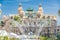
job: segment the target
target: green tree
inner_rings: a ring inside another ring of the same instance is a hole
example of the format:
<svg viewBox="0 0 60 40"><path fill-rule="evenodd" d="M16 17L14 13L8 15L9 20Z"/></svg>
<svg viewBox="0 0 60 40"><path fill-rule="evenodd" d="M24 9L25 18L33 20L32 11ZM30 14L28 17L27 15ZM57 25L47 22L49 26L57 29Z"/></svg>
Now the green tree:
<svg viewBox="0 0 60 40"><path fill-rule="evenodd" d="M20 17L21 16L14 16L14 20L20 23L22 22L22 21Z"/></svg>
<svg viewBox="0 0 60 40"><path fill-rule="evenodd" d="M9 40L8 36L4 36L4 40Z"/></svg>
<svg viewBox="0 0 60 40"><path fill-rule="evenodd" d="M49 37L40 36L40 40L47 40L48 38Z"/></svg>
<svg viewBox="0 0 60 40"><path fill-rule="evenodd" d="M4 26L5 23L1 20L0 21L0 26Z"/></svg>
<svg viewBox="0 0 60 40"><path fill-rule="evenodd" d="M57 39L56 35L52 34L51 37L52 40L56 40Z"/></svg>
<svg viewBox="0 0 60 40"><path fill-rule="evenodd" d="M58 33L57 36L57 40L60 40L60 33Z"/></svg>

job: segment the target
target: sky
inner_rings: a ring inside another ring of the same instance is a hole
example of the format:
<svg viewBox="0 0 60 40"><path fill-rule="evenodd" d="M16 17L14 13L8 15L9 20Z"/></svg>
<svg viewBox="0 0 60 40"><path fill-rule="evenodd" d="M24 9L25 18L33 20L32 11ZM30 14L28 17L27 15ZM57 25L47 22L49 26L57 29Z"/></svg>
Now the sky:
<svg viewBox="0 0 60 40"><path fill-rule="evenodd" d="M41 4L43 8L43 12L44 14L48 14L57 16L57 24L60 25L60 17L58 15L58 11L60 8L60 0L0 0L0 7L2 10L2 14L0 16L1 18L3 15L16 14L18 13L18 7L19 3L21 3L24 11L26 11L26 9L31 8L33 8L36 12L38 9L39 4Z"/></svg>

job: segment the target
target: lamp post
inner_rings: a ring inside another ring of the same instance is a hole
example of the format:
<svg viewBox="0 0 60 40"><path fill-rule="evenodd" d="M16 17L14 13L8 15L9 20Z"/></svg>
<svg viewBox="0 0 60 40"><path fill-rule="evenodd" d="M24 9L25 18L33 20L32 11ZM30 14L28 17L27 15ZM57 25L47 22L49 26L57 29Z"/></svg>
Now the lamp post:
<svg viewBox="0 0 60 40"><path fill-rule="evenodd" d="M60 10L58 10L58 14L60 17Z"/></svg>

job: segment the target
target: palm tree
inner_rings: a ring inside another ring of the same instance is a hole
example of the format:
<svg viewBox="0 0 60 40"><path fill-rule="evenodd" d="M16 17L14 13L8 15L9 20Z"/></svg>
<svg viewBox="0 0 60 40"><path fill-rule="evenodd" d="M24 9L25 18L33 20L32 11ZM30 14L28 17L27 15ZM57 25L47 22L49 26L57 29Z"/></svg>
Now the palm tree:
<svg viewBox="0 0 60 40"><path fill-rule="evenodd" d="M58 14L60 17L60 11L59 9Z"/></svg>

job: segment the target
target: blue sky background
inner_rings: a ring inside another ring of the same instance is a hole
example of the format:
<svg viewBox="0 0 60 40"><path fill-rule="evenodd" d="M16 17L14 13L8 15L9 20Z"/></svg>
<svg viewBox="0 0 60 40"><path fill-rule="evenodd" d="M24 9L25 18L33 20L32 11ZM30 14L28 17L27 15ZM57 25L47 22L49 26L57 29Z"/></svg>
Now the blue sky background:
<svg viewBox="0 0 60 40"><path fill-rule="evenodd" d="M15 14L17 14L19 12L17 11L19 3L21 3L23 7L23 9L24 11L29 8L32 7L35 11L38 10L38 5L41 4L42 4L43 9L44 13L45 14L49 14L58 16L57 17L57 21L59 26L60 24L60 17L58 15L58 11L60 8L60 0L0 0L0 4L2 4L0 8L1 8L3 12L0 17L4 15Z"/></svg>

